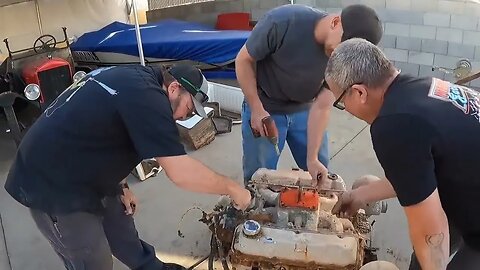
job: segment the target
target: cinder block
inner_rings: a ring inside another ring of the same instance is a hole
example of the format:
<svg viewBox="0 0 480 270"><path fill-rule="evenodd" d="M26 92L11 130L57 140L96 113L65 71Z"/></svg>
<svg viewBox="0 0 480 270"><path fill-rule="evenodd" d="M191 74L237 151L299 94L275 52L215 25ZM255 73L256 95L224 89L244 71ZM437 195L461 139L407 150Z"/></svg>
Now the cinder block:
<svg viewBox="0 0 480 270"><path fill-rule="evenodd" d="M330 0L314 0L311 2L313 2L315 6L321 9L332 8L341 8L342 6L340 1ZM297 1L294 2L297 3Z"/></svg>
<svg viewBox="0 0 480 270"><path fill-rule="evenodd" d="M260 8L267 9L271 9L278 6L278 4L277 0L261 0L260 3ZM315 1L311 1L313 6L315 3Z"/></svg>
<svg viewBox="0 0 480 270"><path fill-rule="evenodd" d="M426 39L435 39L436 33L436 27L432 26L410 25L410 36L413 37L421 38Z"/></svg>
<svg viewBox="0 0 480 270"><path fill-rule="evenodd" d="M408 51L406 50L397 49L389 48L384 48L383 52L386 55L389 60L394 61L407 62L408 60Z"/></svg>
<svg viewBox="0 0 480 270"><path fill-rule="evenodd" d="M203 13L203 11L201 5L202 4L190 4L192 5L188 5L184 6L185 12L185 14L198 15ZM243 9L243 6L242 7Z"/></svg>
<svg viewBox="0 0 480 270"><path fill-rule="evenodd" d="M474 58L475 50L475 46L473 45L468 45L450 42L449 41L448 50L448 55L456 57L460 57L465 58L472 59Z"/></svg>
<svg viewBox="0 0 480 270"><path fill-rule="evenodd" d="M476 46L475 48L475 52L474 59L476 59L480 60L480 46Z"/></svg>
<svg viewBox="0 0 480 270"><path fill-rule="evenodd" d="M396 48L401 49L416 51L421 51L421 41L423 41L419 38L401 37L397 37L396 44Z"/></svg>
<svg viewBox="0 0 480 270"><path fill-rule="evenodd" d="M390 23L386 23L385 25L385 29L384 34L390 35L403 36L408 37L409 35L410 25L406 24Z"/></svg>
<svg viewBox="0 0 480 270"><path fill-rule="evenodd" d="M231 1L230 4L230 11L228 12L240 12L244 11L243 1Z"/></svg>
<svg viewBox="0 0 480 270"><path fill-rule="evenodd" d="M477 17L461 15L451 15L451 25L449 25L453 28L456 28L464 30L475 30L477 29L478 19Z"/></svg>
<svg viewBox="0 0 480 270"><path fill-rule="evenodd" d="M403 74L407 74L415 76L418 76L419 74L419 69L420 65L411 63L408 63L395 61L395 66L399 69L400 69Z"/></svg>
<svg viewBox="0 0 480 270"><path fill-rule="evenodd" d="M362 1L360 0L337 0L335 1L341 2L341 6L344 7L355 4L358 4Z"/></svg>
<svg viewBox="0 0 480 270"><path fill-rule="evenodd" d="M316 0L316 1L314 0L313 2L316 7L320 9L324 10L329 7L329 0ZM301 1L295 1L295 5L296 4L299 2L303 2ZM308 1L311 2L313 1Z"/></svg>
<svg viewBox="0 0 480 270"><path fill-rule="evenodd" d="M408 24L415 24L422 25L424 21L424 15L422 12L410 11L401 10L381 9L376 9L378 15L382 22L388 22Z"/></svg>
<svg viewBox="0 0 480 270"><path fill-rule="evenodd" d="M392 35L383 35L381 40L379 44L380 47L389 48L395 48L396 46L396 41L397 37Z"/></svg>
<svg viewBox="0 0 480 270"><path fill-rule="evenodd" d="M464 31L463 39L463 43L465 44L478 45L480 44L480 32L468 31Z"/></svg>
<svg viewBox="0 0 480 270"><path fill-rule="evenodd" d="M378 8L385 8L386 6L386 0L361 0L361 3L373 8L377 9Z"/></svg>
<svg viewBox="0 0 480 270"><path fill-rule="evenodd" d="M471 87L477 88L477 92L479 87L480 89L480 79L477 79L470 82L470 84Z"/></svg>
<svg viewBox="0 0 480 270"><path fill-rule="evenodd" d="M327 13L332 14L340 14L342 9L340 8L327 8L326 11Z"/></svg>
<svg viewBox="0 0 480 270"><path fill-rule="evenodd" d="M462 41L463 35L462 30L449 28L438 27L437 30L436 38L437 40L441 40L458 43L462 43Z"/></svg>
<svg viewBox="0 0 480 270"><path fill-rule="evenodd" d="M199 5L201 8L201 12L204 13L212 13L216 11L216 4L218 3L212 2L206 2ZM250 0L245 0L248 1L252 1Z"/></svg>
<svg viewBox="0 0 480 270"><path fill-rule="evenodd" d="M464 14L465 10L465 3L461 2L451 1L444 0L440 0L438 4L438 10L441 12L446 12L452 14Z"/></svg>
<svg viewBox="0 0 480 270"><path fill-rule="evenodd" d="M257 21L261 19L269 9L257 9L252 11L252 20Z"/></svg>
<svg viewBox="0 0 480 270"><path fill-rule="evenodd" d="M480 4L477 2L468 2L466 3L465 4L465 15L470 15L480 17Z"/></svg>
<svg viewBox="0 0 480 270"><path fill-rule="evenodd" d="M250 13L254 10L258 9L259 7L259 0L244 0L244 9L246 12L250 12Z"/></svg>
<svg viewBox="0 0 480 270"><path fill-rule="evenodd" d="M449 27L450 25L450 14L434 13L426 13L424 14L423 23L424 25L439 26L445 27Z"/></svg>
<svg viewBox="0 0 480 270"><path fill-rule="evenodd" d="M215 6L215 11L220 13L227 12L231 12L231 3L226 1L216 1L214 2Z"/></svg>
<svg viewBox="0 0 480 270"><path fill-rule="evenodd" d="M411 8L411 4L412 0L386 0L386 8L389 9L406 10L410 10ZM419 0L415 0L413 1L417 1Z"/></svg>
<svg viewBox="0 0 480 270"><path fill-rule="evenodd" d="M319 1L320 0L314 1L316 0L299 0L295 1L295 4L300 4L310 6L314 6L317 4L315 3ZM261 3L265 0L261 0L260 3L261 6L263 4ZM326 7L319 5L318 5L319 7L324 8Z"/></svg>
<svg viewBox="0 0 480 270"><path fill-rule="evenodd" d="M438 10L438 0L416 0L411 2L411 9L415 11L433 12Z"/></svg>
<svg viewBox="0 0 480 270"><path fill-rule="evenodd" d="M419 77L435 77L440 79L444 79L445 75L445 73L437 70L433 71L432 70L432 65L420 65L419 73Z"/></svg>
<svg viewBox="0 0 480 270"><path fill-rule="evenodd" d="M423 39L422 42L422 47L420 51L433 53L447 55L448 43L447 41L434 40L430 39Z"/></svg>
<svg viewBox="0 0 480 270"><path fill-rule="evenodd" d="M342 6L342 5L341 1L337 0L316 0L316 6L320 8L328 8L326 7L333 8L341 8ZM295 2L296 4L296 1Z"/></svg>
<svg viewBox="0 0 480 270"><path fill-rule="evenodd" d="M433 53L417 52L413 51L409 51L408 57L408 61L409 63L427 65L433 65L434 55Z"/></svg>
<svg viewBox="0 0 480 270"><path fill-rule="evenodd" d="M450 68L454 68L459 59L458 57L447 56L443 55L436 54L434 58L434 66Z"/></svg>

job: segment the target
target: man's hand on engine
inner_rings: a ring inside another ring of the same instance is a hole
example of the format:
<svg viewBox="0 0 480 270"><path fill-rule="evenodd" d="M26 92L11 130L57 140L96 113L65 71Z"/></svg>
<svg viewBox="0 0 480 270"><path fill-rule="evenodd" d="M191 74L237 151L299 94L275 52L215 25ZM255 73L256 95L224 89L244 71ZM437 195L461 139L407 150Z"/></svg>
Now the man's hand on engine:
<svg viewBox="0 0 480 270"><path fill-rule="evenodd" d="M231 193L230 196L235 207L236 208L240 210L244 210L248 208L250 206L252 198L251 195L250 191L240 186L236 187L235 188Z"/></svg>
<svg viewBox="0 0 480 270"><path fill-rule="evenodd" d="M367 207L366 206L366 204L358 190L353 190L345 192L339 197L339 199L332 211L334 214L338 214L342 217L350 217L354 215L358 212L359 209Z"/></svg>
<svg viewBox="0 0 480 270"><path fill-rule="evenodd" d="M317 185L319 189L321 189L323 182L324 184L328 174L328 169L317 159L313 160L309 160L307 163L308 170L313 180L316 181L316 185Z"/></svg>

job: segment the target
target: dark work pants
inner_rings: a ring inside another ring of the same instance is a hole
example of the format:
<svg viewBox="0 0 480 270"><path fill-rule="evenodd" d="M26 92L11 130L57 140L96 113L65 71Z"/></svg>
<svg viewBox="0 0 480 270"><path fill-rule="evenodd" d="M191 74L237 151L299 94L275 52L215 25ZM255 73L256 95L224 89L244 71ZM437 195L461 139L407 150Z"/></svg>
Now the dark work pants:
<svg viewBox="0 0 480 270"><path fill-rule="evenodd" d="M451 225L449 229L450 233L450 255L456 253L447 267L447 270L476 270L480 269L480 251L471 248L467 246L463 240L462 235L454 228ZM421 270L421 267L414 253L412 253L410 266L408 270Z"/></svg>
<svg viewBox="0 0 480 270"><path fill-rule="evenodd" d="M77 212L65 215L50 215L40 211L31 209L31 214L38 228L49 241L54 250L63 261L67 270L113 270L112 254L131 269L144 270L152 270L163 269L163 263L156 258L154 248L140 239L134 223L133 217L125 214L125 208L118 197L109 197L104 200L105 208L105 214L100 216L84 212Z"/></svg>

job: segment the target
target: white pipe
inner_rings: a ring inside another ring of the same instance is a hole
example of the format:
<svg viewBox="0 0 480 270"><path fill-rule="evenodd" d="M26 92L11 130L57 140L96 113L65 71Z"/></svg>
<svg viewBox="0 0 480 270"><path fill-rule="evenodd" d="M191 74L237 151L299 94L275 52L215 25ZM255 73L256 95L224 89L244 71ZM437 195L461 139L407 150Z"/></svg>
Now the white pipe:
<svg viewBox="0 0 480 270"><path fill-rule="evenodd" d="M136 0L132 0L133 9L135 22L135 28L137 40L139 55L141 63L141 65L145 66L145 63L143 49L141 36L139 26L137 10L136 5Z"/></svg>

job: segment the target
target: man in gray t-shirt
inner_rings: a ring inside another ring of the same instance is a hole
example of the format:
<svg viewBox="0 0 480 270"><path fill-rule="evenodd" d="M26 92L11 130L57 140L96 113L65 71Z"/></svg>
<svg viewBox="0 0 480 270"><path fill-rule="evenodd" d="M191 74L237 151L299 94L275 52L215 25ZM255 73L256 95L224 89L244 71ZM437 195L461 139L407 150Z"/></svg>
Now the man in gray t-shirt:
<svg viewBox="0 0 480 270"><path fill-rule="evenodd" d="M363 5L352 5L344 8L340 14L330 14L307 6L294 4L277 7L266 13L256 25L245 45L240 51L236 60L236 70L239 83L245 96L242 111L243 163L244 179L246 184L257 169L262 168L276 169L279 157L270 141L264 136L266 132L261 119L271 116L279 132L279 148L282 149L287 141L298 167L309 171L315 179L318 175L325 177L328 171L328 141L326 129L329 113L335 99L330 91L321 91L325 68L330 54L341 41L354 37L364 38L375 44L380 41L382 34L382 26L374 10ZM259 139L254 136L252 129L261 134Z"/></svg>

